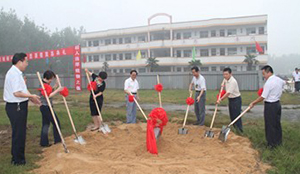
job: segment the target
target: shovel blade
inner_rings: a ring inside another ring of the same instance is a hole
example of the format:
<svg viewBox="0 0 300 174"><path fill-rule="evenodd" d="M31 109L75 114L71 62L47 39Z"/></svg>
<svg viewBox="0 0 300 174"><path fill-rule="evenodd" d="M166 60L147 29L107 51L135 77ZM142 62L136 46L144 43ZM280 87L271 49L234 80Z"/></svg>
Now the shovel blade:
<svg viewBox="0 0 300 174"><path fill-rule="evenodd" d="M230 133L230 128L226 126L223 126L219 136L219 138L222 142L226 142L226 141L228 137L229 131Z"/></svg>
<svg viewBox="0 0 300 174"><path fill-rule="evenodd" d="M108 134L108 133L104 126L102 124L99 129L99 132L102 132L104 134Z"/></svg>
<svg viewBox="0 0 300 174"><path fill-rule="evenodd" d="M160 130L161 132L160 128L156 127L155 129L154 127L154 132L156 141L157 141L161 134Z"/></svg>
<svg viewBox="0 0 300 174"><path fill-rule="evenodd" d="M204 135L204 137L214 138L214 132L210 130L208 131L206 131Z"/></svg>
<svg viewBox="0 0 300 174"><path fill-rule="evenodd" d="M82 145L86 144L86 143L82 136L78 136L78 137L74 139L74 142L78 143Z"/></svg>
<svg viewBox="0 0 300 174"><path fill-rule="evenodd" d="M188 129L184 128L179 128L178 130L178 134L188 134Z"/></svg>
<svg viewBox="0 0 300 174"><path fill-rule="evenodd" d="M104 123L103 126L106 131L106 132L111 133L111 130L108 125Z"/></svg>

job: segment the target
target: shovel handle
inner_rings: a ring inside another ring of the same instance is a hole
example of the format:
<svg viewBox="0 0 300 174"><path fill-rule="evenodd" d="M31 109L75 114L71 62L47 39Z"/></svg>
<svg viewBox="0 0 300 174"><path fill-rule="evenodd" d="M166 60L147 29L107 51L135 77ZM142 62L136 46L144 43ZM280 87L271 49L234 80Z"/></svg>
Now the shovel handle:
<svg viewBox="0 0 300 174"><path fill-rule="evenodd" d="M158 92L159 100L159 104L162 109L162 101L161 96L161 92ZM160 82L159 75L157 75L157 82L159 85Z"/></svg>
<svg viewBox="0 0 300 174"><path fill-rule="evenodd" d="M183 129L185 127L188 114L190 105L187 106L187 107L185 116L183 124ZM192 94L194 93L190 92L190 96L188 97L192 97Z"/></svg>
<svg viewBox="0 0 300 174"><path fill-rule="evenodd" d="M232 126L235 122L239 119L247 112L252 108L249 107L243 111L240 115L227 126L228 127Z"/></svg>
<svg viewBox="0 0 300 174"><path fill-rule="evenodd" d="M47 103L50 109L51 114L53 118L55 125L58 131L60 137L62 141L62 144L66 153L68 153L69 152L66 145L62 134L56 118L54 112L50 101L48 95L46 91L43 83L39 72L37 72L37 75L40 83L44 92Z"/></svg>
<svg viewBox="0 0 300 174"><path fill-rule="evenodd" d="M136 97L133 97L134 101L138 107L142 114L146 120L147 122L148 119L145 113L144 112L135 98ZM130 94L131 95L132 95L131 91Z"/></svg>

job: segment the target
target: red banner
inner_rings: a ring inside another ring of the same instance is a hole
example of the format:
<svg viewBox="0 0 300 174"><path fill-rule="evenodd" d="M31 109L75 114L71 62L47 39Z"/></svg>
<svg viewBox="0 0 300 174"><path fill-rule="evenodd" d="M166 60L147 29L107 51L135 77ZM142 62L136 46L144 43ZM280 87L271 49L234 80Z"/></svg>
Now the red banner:
<svg viewBox="0 0 300 174"><path fill-rule="evenodd" d="M73 66L75 82L75 90L80 91L81 91L81 58L80 60L81 54L81 49L80 45L76 45L71 47L63 48L55 50L48 50L39 52L35 52L27 53L27 55L28 61L32 60L49 58L54 57L60 57L64 56L73 55ZM12 62L13 55L8 55L4 56L0 56L0 63L5 62Z"/></svg>

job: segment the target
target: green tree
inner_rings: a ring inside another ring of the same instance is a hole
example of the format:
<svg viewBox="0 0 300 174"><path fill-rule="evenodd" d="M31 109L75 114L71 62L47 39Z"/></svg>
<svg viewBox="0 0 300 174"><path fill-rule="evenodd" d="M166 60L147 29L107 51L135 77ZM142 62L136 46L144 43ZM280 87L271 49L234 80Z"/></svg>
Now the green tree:
<svg viewBox="0 0 300 174"><path fill-rule="evenodd" d="M259 62L256 58L257 56L253 54L249 54L245 55L245 58L243 62L247 63L247 70L250 71L252 70L252 66L258 64Z"/></svg>
<svg viewBox="0 0 300 174"><path fill-rule="evenodd" d="M202 65L201 60L190 60L192 61L188 62L190 67L198 66L199 67Z"/></svg>
<svg viewBox="0 0 300 174"><path fill-rule="evenodd" d="M102 70L106 72L107 72L109 68L109 64L105 61L103 63Z"/></svg>
<svg viewBox="0 0 300 174"><path fill-rule="evenodd" d="M160 61L155 58L151 58L151 57L147 59L146 64L147 64L146 67L147 67L151 70L149 71L152 72L157 68L159 67L158 62Z"/></svg>

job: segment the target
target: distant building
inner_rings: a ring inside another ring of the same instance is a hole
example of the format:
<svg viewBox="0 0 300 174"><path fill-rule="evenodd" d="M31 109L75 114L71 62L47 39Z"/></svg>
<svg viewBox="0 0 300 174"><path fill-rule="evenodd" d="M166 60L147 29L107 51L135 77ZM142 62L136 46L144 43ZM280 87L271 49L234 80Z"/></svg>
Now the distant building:
<svg viewBox="0 0 300 174"><path fill-rule="evenodd" d="M258 15L256 16L251 16L228 18L221 18L205 20L170 23L156 24L150 24L147 26L117 29L112 29L104 31L82 33L81 38L86 42L82 47L82 52L86 57L86 61L83 65L83 68L88 68L98 72L103 65L104 61L108 62L110 73L127 73L132 69L136 69L141 73L150 71L146 66L146 61L148 57L154 57L158 59L159 69L156 71L165 72L182 72L189 71L188 62L192 60L192 51L194 46L196 50L196 59L200 59L202 64L201 71L219 71L228 66L235 71L247 71L247 64L243 63L244 57L247 53L257 53L255 45L256 40L263 49L264 53L257 56L257 60L259 60L259 64L254 66L254 70L258 70L260 66L265 65L268 59L267 48L267 15ZM141 51L142 60L136 60L137 51Z"/></svg>

